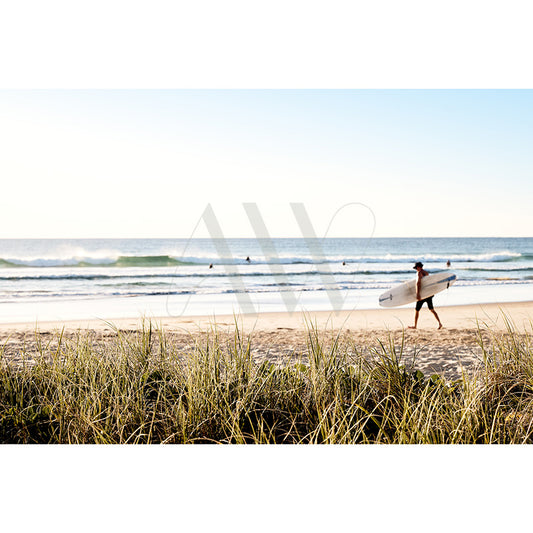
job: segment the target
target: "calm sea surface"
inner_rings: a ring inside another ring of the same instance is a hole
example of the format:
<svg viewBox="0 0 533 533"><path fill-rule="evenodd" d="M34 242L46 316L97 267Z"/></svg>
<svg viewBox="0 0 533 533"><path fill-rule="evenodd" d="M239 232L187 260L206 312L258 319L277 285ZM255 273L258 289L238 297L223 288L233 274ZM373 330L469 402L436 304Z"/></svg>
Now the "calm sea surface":
<svg viewBox="0 0 533 533"><path fill-rule="evenodd" d="M533 300L533 238L457 238L415 239L384 238L380 239L274 239L270 241L251 239L229 239L222 241L199 239L0 240L0 322L70 319L209 314L223 314L232 312L353 309L378 307L378 297L385 289L414 277L413 261L422 261L429 272L446 271L446 260L451 262L451 270L457 274L458 282L448 290L436 296L435 305Z"/></svg>

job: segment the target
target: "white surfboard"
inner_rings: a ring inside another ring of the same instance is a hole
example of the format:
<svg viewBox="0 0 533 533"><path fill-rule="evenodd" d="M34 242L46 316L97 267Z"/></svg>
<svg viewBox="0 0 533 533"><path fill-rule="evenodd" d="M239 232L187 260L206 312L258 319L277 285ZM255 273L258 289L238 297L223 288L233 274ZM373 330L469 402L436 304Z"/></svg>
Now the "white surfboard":
<svg viewBox="0 0 533 533"><path fill-rule="evenodd" d="M400 284L384 292L379 298L379 304L383 307L394 307L416 302L416 288L417 278ZM421 299L427 298L450 287L457 279L457 275L449 271L446 271L428 275L422 278L420 293Z"/></svg>

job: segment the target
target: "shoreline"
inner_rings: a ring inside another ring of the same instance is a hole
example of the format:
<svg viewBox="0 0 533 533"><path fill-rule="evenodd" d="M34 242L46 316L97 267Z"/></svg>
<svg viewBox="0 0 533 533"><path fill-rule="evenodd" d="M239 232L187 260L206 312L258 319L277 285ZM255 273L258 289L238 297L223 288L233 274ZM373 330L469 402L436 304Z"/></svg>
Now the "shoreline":
<svg viewBox="0 0 533 533"><path fill-rule="evenodd" d="M62 297L31 301L4 302L0 307L0 325L12 324L16 326L28 323L35 324L36 319L41 323L61 322L68 323L78 322L83 323L98 318L116 321L137 320L143 315L160 319L194 317L199 320L206 319L215 309L218 317L232 316L234 310L237 314L253 312L263 316L277 313L286 314L290 310L283 298L282 293L273 293L268 292L255 294L251 303L242 301L233 293L222 294L213 299L213 294L198 294L179 297L170 295L97 297L85 299ZM514 285L507 287L497 285L489 289L485 286L469 287L459 287L451 291L442 291L434 301L437 309L451 308L462 308L466 305L474 306L507 305L514 303L526 303L533 300L533 283L526 285ZM378 306L378 297L381 293L381 289L347 289L342 295L343 300L342 305L334 305L326 291L304 291L299 293L297 302L292 307L292 313L300 313L307 309L315 316L321 312L331 313L334 307L345 313L358 313L373 310L382 313L386 310ZM394 311L406 309L402 306Z"/></svg>

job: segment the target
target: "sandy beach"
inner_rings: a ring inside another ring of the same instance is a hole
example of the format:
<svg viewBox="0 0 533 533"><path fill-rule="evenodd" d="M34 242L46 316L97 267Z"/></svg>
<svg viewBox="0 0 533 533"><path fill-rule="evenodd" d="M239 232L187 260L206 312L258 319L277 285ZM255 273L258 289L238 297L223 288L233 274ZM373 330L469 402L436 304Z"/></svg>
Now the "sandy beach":
<svg viewBox="0 0 533 533"><path fill-rule="evenodd" d="M270 313L234 316L230 315L193 317L169 317L151 318L152 325L163 329L168 339L180 350L185 351L214 330L222 337L233 338L236 323L240 330L251 337L251 352L256 361L268 360L277 363L306 360L308 331L310 326L316 329L324 340L329 341L337 336L355 350L366 350L382 341L388 343L392 338L397 346L404 342L404 360L409 364L416 355L415 366L426 374L439 373L449 379L458 379L464 371L471 372L481 361L480 335L487 341L493 333L504 333L507 329L506 318L510 320L518 333L530 332L533 316L533 302L442 307L437 310L445 327L439 331L433 316L425 308L421 311L418 330L407 329L412 324L414 312L411 308L379 310L359 310L348 312ZM81 333L90 335L95 343L103 343L120 333L133 334L142 327L142 319L114 319L109 321L101 320L8 324L0 325L0 340L4 347L4 357L16 364L21 362L23 349L29 354L37 353L37 344L56 346L59 333L63 332L64 338L73 338Z"/></svg>

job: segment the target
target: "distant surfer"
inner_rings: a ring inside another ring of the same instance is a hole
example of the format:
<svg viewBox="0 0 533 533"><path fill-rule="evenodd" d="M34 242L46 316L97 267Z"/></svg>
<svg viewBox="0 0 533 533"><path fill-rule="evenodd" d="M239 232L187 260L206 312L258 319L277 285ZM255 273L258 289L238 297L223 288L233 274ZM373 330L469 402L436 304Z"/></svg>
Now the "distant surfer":
<svg viewBox="0 0 533 533"><path fill-rule="evenodd" d="M212 269L213 268L213 264L211 263L210 262L209 269Z"/></svg>
<svg viewBox="0 0 533 533"><path fill-rule="evenodd" d="M245 261L248 263L250 263L250 258L251 257L247 256Z"/></svg>
<svg viewBox="0 0 533 533"><path fill-rule="evenodd" d="M417 300L416 304L415 313L414 326L409 326L409 329L416 329L418 321L420 309L421 309L424 303L427 303L428 308L437 320L439 325L438 329L441 329L443 327L438 315L434 309L433 302L433 296L423 299L421 299L420 295L420 291L422 278L428 275L428 272L423 269L423 264L420 262L416 262L413 268L418 271L418 276L416 286L416 296Z"/></svg>
<svg viewBox="0 0 533 533"><path fill-rule="evenodd" d="M451 267L451 263L449 259L446 263L446 267L449 268Z"/></svg>

